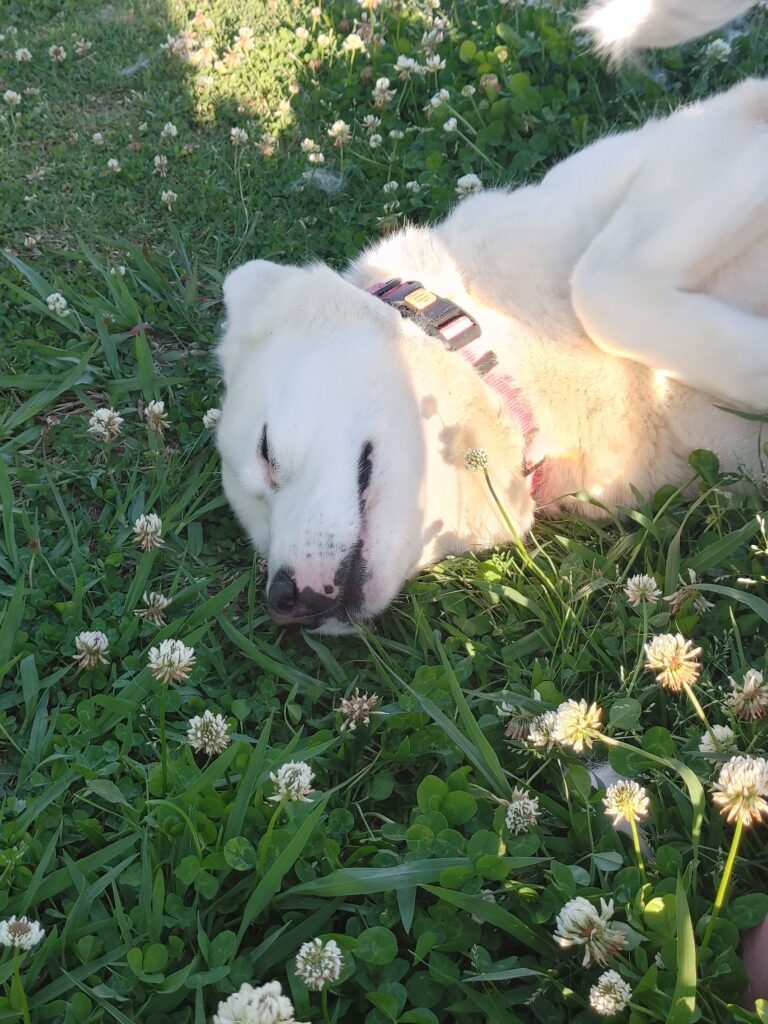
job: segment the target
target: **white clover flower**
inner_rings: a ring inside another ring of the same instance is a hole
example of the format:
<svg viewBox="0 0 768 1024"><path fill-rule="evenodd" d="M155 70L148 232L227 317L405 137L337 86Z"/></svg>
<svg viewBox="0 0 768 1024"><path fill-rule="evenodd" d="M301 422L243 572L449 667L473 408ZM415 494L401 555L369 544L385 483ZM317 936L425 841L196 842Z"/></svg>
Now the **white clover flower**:
<svg viewBox="0 0 768 1024"><path fill-rule="evenodd" d="M359 34L352 32L344 40L341 47L342 51L348 53L354 53L365 49L365 43Z"/></svg>
<svg viewBox="0 0 768 1024"><path fill-rule="evenodd" d="M694 586L698 582L697 575L693 569L688 569L688 582L680 574L678 578L680 586L674 593L663 599L670 604L670 611L673 615L677 614L685 601L693 597L693 609L697 614L702 615L707 611L714 607L713 603L707 600L701 592Z"/></svg>
<svg viewBox="0 0 768 1024"><path fill-rule="evenodd" d="M380 77L376 82L372 92L375 108L380 109L390 103L396 94L397 90L391 89L389 77Z"/></svg>
<svg viewBox="0 0 768 1024"><path fill-rule="evenodd" d="M150 622L159 627L166 625L166 621L164 612L170 603L170 600L158 592L144 592L142 599L146 607L134 610L134 614L143 619Z"/></svg>
<svg viewBox="0 0 768 1024"><path fill-rule="evenodd" d="M233 145L236 146L244 145L248 142L249 138L248 132L244 129L239 127L233 127L230 132L230 138Z"/></svg>
<svg viewBox="0 0 768 1024"><path fill-rule="evenodd" d="M306 154L312 154L319 151L319 144L311 138L305 137L300 144L301 151Z"/></svg>
<svg viewBox="0 0 768 1024"><path fill-rule="evenodd" d="M229 743L231 738L228 733L230 727L222 715L207 710L201 715L190 719L187 734L188 741L193 750L197 752L201 751L210 756L216 755L224 750Z"/></svg>
<svg viewBox="0 0 768 1024"><path fill-rule="evenodd" d="M76 653L73 657L81 670L94 668L101 664L108 664L109 644L108 638L102 631L82 631L75 638Z"/></svg>
<svg viewBox="0 0 768 1024"><path fill-rule="evenodd" d="M218 408L211 408L207 410L202 419L203 425L207 430L215 430L218 425L221 418L221 410Z"/></svg>
<svg viewBox="0 0 768 1024"><path fill-rule="evenodd" d="M371 716L383 713L374 711L381 701L379 695L362 693L356 688L352 697L342 698L339 710L344 719L341 728L342 730L354 731L360 725L369 725Z"/></svg>
<svg viewBox="0 0 768 1024"><path fill-rule="evenodd" d="M305 802L310 802L310 794L314 791L312 785L314 778L314 772L306 762L288 762L280 767L276 773L270 773L270 778L276 789L276 793L268 799L277 802L283 800Z"/></svg>
<svg viewBox="0 0 768 1024"><path fill-rule="evenodd" d="M123 277L127 274L127 269L125 265L121 264L110 268L110 276L116 276Z"/></svg>
<svg viewBox="0 0 768 1024"><path fill-rule="evenodd" d="M443 130L447 133L452 133L457 131L458 127L458 123L457 118L453 117L449 117L443 124Z"/></svg>
<svg viewBox="0 0 768 1024"><path fill-rule="evenodd" d="M97 146L103 146L105 141L102 133L97 131L92 134L91 139L92 143Z"/></svg>
<svg viewBox="0 0 768 1024"><path fill-rule="evenodd" d="M632 995L632 988L621 976L616 970L609 970L602 974L595 985L591 986L589 999L591 1008L600 1016L612 1016L624 1010L629 1003Z"/></svg>
<svg viewBox="0 0 768 1024"><path fill-rule="evenodd" d="M390 180L382 186L382 192L386 194L390 194L396 192L399 187L399 182Z"/></svg>
<svg viewBox="0 0 768 1024"><path fill-rule="evenodd" d="M256 146L261 156L268 159L274 155L277 142L276 138L274 136L267 134L262 134Z"/></svg>
<svg viewBox="0 0 768 1024"><path fill-rule="evenodd" d="M500 83L497 75L493 73L484 73L480 78L479 82L481 89L491 89L497 91L500 89Z"/></svg>
<svg viewBox="0 0 768 1024"><path fill-rule="evenodd" d="M146 420L150 430L162 436L165 428L169 425L164 402L160 400L153 400L147 403L145 411Z"/></svg>
<svg viewBox="0 0 768 1024"><path fill-rule="evenodd" d="M448 102L450 97L450 93L448 89L442 88L430 98L430 106L433 108L437 108Z"/></svg>
<svg viewBox="0 0 768 1024"><path fill-rule="evenodd" d="M399 129L391 129L388 134L389 138L395 141L398 141L404 138L405 133Z"/></svg>
<svg viewBox="0 0 768 1024"><path fill-rule="evenodd" d="M595 738L595 734L601 731L601 718L602 712L595 703L588 705L586 700L567 700L557 708L553 732L554 738L560 745L572 747L576 753L582 753L585 747L590 749Z"/></svg>
<svg viewBox="0 0 768 1024"><path fill-rule="evenodd" d="M160 44L160 49L166 53L168 57L178 57L187 60L189 56L189 42L187 38L180 36L178 37L168 34L165 43Z"/></svg>
<svg viewBox="0 0 768 1024"><path fill-rule="evenodd" d="M327 131L327 135L334 141L334 145L338 147L342 147L350 141L352 136L350 126L344 121L338 118Z"/></svg>
<svg viewBox="0 0 768 1024"><path fill-rule="evenodd" d="M557 711L551 710L543 713L534 719L530 726L527 737L528 743L537 748L545 748L548 752L558 745L555 735L555 729L557 722Z"/></svg>
<svg viewBox="0 0 768 1024"><path fill-rule="evenodd" d="M414 75L418 75L422 69L418 61L411 57L404 55L399 55L395 64L395 69L398 73L398 77L404 81L410 80Z"/></svg>
<svg viewBox="0 0 768 1024"><path fill-rule="evenodd" d="M81 38L76 40L75 45L75 50L78 56L83 56L90 52L92 46L92 42Z"/></svg>
<svg viewBox="0 0 768 1024"><path fill-rule="evenodd" d="M15 58L17 62L22 63L31 62L33 58L32 54L26 47L22 47L15 50Z"/></svg>
<svg viewBox="0 0 768 1024"><path fill-rule="evenodd" d="M608 923L613 915L613 900L606 901L601 897L601 909L599 913L584 897L576 897L566 904L557 917L554 937L560 946L566 948L576 945L584 945L583 967L589 967L596 963L603 965L624 946L626 940L623 932L610 928Z"/></svg>
<svg viewBox="0 0 768 1024"><path fill-rule="evenodd" d="M325 158L322 152L316 151L318 152L313 152L308 155L308 162L312 164L321 164L325 162Z"/></svg>
<svg viewBox="0 0 768 1024"><path fill-rule="evenodd" d="M88 433L97 439L106 442L111 441L119 435L121 426L124 420L113 408L98 408L89 419Z"/></svg>
<svg viewBox="0 0 768 1024"><path fill-rule="evenodd" d="M618 825L621 821L636 822L647 816L649 812L649 798L646 790L637 783L631 780L622 780L609 786L606 790L606 795L603 799L606 815L613 818L613 826Z"/></svg>
<svg viewBox="0 0 768 1024"><path fill-rule="evenodd" d="M631 577L627 580L624 591L628 603L635 607L645 602L656 604L661 596L661 591L652 576L645 574L639 574Z"/></svg>
<svg viewBox="0 0 768 1024"><path fill-rule="evenodd" d="M186 646L182 641L174 639L166 639L161 642L159 646L150 648L148 655L148 666L154 678L166 684L178 682L187 678L191 672L196 660L194 648Z"/></svg>
<svg viewBox="0 0 768 1024"><path fill-rule="evenodd" d="M474 96L476 92L475 85L469 84L462 87L461 91L461 95L467 98Z"/></svg>
<svg viewBox="0 0 768 1024"><path fill-rule="evenodd" d="M440 55L435 54L427 56L425 60L425 67L427 71L436 73L446 68L446 61L438 56Z"/></svg>
<svg viewBox="0 0 768 1024"><path fill-rule="evenodd" d="M9 919L0 921L0 945L28 951L37 945L43 940L45 932L36 921L30 921L25 917L17 918L13 916Z"/></svg>
<svg viewBox="0 0 768 1024"><path fill-rule="evenodd" d="M154 156L153 161L153 174L156 174L162 178L166 178L168 171L168 161L167 156L160 154Z"/></svg>
<svg viewBox="0 0 768 1024"><path fill-rule="evenodd" d="M473 471L483 471L487 466L489 460L487 450L480 448L470 448L465 451L464 459L466 468Z"/></svg>
<svg viewBox="0 0 768 1024"><path fill-rule="evenodd" d="M310 15L313 23L319 22L322 16L322 9L318 6L313 6L310 11Z"/></svg>
<svg viewBox="0 0 768 1024"><path fill-rule="evenodd" d="M532 797L524 790L516 788L512 792L505 818L506 828L515 835L527 832L537 825L540 812L538 797Z"/></svg>
<svg viewBox="0 0 768 1024"><path fill-rule="evenodd" d="M245 52L250 52L255 46L255 36L254 29L249 26L241 26L238 31L234 39L233 46Z"/></svg>
<svg viewBox="0 0 768 1024"><path fill-rule="evenodd" d="M361 122L367 134L370 134L381 125L381 118L373 114L368 114L363 117Z"/></svg>
<svg viewBox="0 0 768 1024"><path fill-rule="evenodd" d="M732 49L731 45L726 40L720 39L715 39L708 44L704 50L704 54L705 58L715 61L724 62L731 55Z"/></svg>
<svg viewBox="0 0 768 1024"><path fill-rule="evenodd" d="M729 726L713 725L710 730L706 731L701 738L699 745L699 751L703 753L715 753L724 751L729 752L737 749L736 741L734 732Z"/></svg>
<svg viewBox="0 0 768 1024"><path fill-rule="evenodd" d="M48 295L46 299L46 303L50 311L62 317L68 316L70 312L67 301L61 293L55 292Z"/></svg>
<svg viewBox="0 0 768 1024"><path fill-rule="evenodd" d="M713 800L729 823L739 820L746 826L759 823L768 818L768 760L761 757L735 756L722 766L717 782L714 787Z"/></svg>
<svg viewBox="0 0 768 1024"><path fill-rule="evenodd" d="M172 190L164 190L160 192L161 203L164 205L170 210L172 206L176 201L178 197L176 192Z"/></svg>
<svg viewBox="0 0 768 1024"><path fill-rule="evenodd" d="M134 540L142 550L146 551L161 547L165 542L162 538L162 519L154 513L142 514L135 520L133 528Z"/></svg>
<svg viewBox="0 0 768 1024"><path fill-rule="evenodd" d="M303 26L298 26L295 30L295 36L298 40L302 42L307 40L309 36L309 31Z"/></svg>
<svg viewBox="0 0 768 1024"><path fill-rule="evenodd" d="M160 133L160 139L175 138L178 136L178 130L174 123L170 122L166 122L163 127Z"/></svg>
<svg viewBox="0 0 768 1024"><path fill-rule="evenodd" d="M326 33L319 33L317 37L317 45L322 49L326 48L330 44L331 40L331 36Z"/></svg>
<svg viewBox="0 0 768 1024"><path fill-rule="evenodd" d="M737 683L733 677L729 677L732 691L727 698L737 718L741 720L758 720L768 716L768 685L759 670L750 667L744 675L742 683Z"/></svg>
<svg viewBox="0 0 768 1024"><path fill-rule="evenodd" d="M701 648L694 648L693 643L679 634L665 634L654 636L650 642L644 645L646 657L646 668L656 673L657 682L673 693L680 693L685 686L693 686L699 678L700 666L697 660L701 652Z"/></svg>
<svg viewBox="0 0 768 1024"><path fill-rule="evenodd" d="M273 981L254 989L249 983L244 983L239 990L224 1001L220 1002L217 1011L212 1020L212 1024L308 1024L294 1020L295 1010L290 1000L282 994L280 982Z"/></svg>
<svg viewBox="0 0 768 1024"><path fill-rule="evenodd" d="M380 147L382 143L383 139L380 134L375 133L369 136L369 144L370 148L375 149Z"/></svg>
<svg viewBox="0 0 768 1024"><path fill-rule="evenodd" d="M110 158L107 162L107 168L110 172L115 173L119 173L121 170L121 166L119 162L116 158Z"/></svg>
<svg viewBox="0 0 768 1024"><path fill-rule="evenodd" d="M472 173L468 173L458 178L455 191L461 197L480 191L483 187L481 179L476 175Z"/></svg>
<svg viewBox="0 0 768 1024"><path fill-rule="evenodd" d="M414 180L411 180L405 183L405 189L412 194L416 194L420 192L422 187L418 181Z"/></svg>
<svg viewBox="0 0 768 1024"><path fill-rule="evenodd" d="M20 105L22 98L19 93L8 88L3 94L4 102L9 106L14 107Z"/></svg>
<svg viewBox="0 0 768 1024"><path fill-rule="evenodd" d="M62 63L66 58L67 54L63 46L59 45L51 45L48 50L48 54L51 60L55 63Z"/></svg>
<svg viewBox="0 0 768 1024"><path fill-rule="evenodd" d="M505 723L505 738L522 741L528 739L531 727L536 716L528 710L503 702L496 707L496 713Z"/></svg>
<svg viewBox="0 0 768 1024"><path fill-rule="evenodd" d="M301 978L311 991L321 991L327 983L332 983L338 980L344 965L344 959L341 951L335 940L330 940L324 943L318 937L301 945L295 960L295 969L297 976Z"/></svg>

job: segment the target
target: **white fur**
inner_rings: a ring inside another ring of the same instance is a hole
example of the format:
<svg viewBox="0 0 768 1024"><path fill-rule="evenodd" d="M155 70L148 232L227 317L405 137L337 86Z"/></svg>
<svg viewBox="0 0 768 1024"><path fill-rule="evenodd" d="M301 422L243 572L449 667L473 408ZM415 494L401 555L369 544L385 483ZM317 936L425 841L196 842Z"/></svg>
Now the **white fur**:
<svg viewBox="0 0 768 1024"><path fill-rule="evenodd" d="M637 49L670 47L713 31L730 20L745 13L755 5L756 0L598 0L587 7L578 25L591 34L597 48L614 59L620 59Z"/></svg>
<svg viewBox="0 0 768 1024"><path fill-rule="evenodd" d="M538 426L534 457L547 457L537 503L597 514L573 492L585 491L609 506L634 501L633 486L648 495L664 482L683 483L690 475L686 457L696 446L713 449L725 467L759 473L759 425L719 410L712 403L763 411L768 401L768 82L753 80L632 132L603 139L558 165L537 186L483 192L466 199L436 228L408 228L377 243L355 261L344 279L322 265L294 269L256 260L233 272L224 284L229 326L219 350L227 391L218 433L226 494L257 548L269 559L270 579L283 564L294 570L298 584L316 589L328 584L345 552L360 540L368 569L359 616L368 619L388 605L410 573L445 556L510 540L510 534L480 475L464 468L463 453L472 446L488 450L491 478L520 534L530 527L533 505L522 476L522 428L469 364L363 289L393 277L414 278L473 313L483 329L483 342L527 396ZM357 459L366 440L374 445L372 478L362 522L356 486ZM265 422L278 468L279 490L271 492L258 444ZM325 624L326 632L346 629L343 616Z"/></svg>

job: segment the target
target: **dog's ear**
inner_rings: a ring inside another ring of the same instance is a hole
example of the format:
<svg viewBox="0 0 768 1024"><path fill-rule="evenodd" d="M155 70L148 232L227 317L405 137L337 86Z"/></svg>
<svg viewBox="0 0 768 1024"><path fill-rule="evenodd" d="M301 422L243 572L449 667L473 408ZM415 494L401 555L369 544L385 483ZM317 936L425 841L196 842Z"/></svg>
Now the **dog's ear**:
<svg viewBox="0 0 768 1024"><path fill-rule="evenodd" d="M270 300L276 290L284 287L288 282L289 277L297 273L297 268L278 264L265 260L252 260L230 272L225 279L223 285L223 293L226 310L227 330L240 335L257 335L263 332L269 319L269 310L274 306Z"/></svg>
<svg viewBox="0 0 768 1024"><path fill-rule="evenodd" d="M239 352L247 345L253 343L270 331L280 311L284 314L285 308L279 297L291 284L300 272L299 268L277 264L266 260L252 260L230 272L224 280L223 291L226 314L225 330L217 350L217 355L226 379L233 369Z"/></svg>

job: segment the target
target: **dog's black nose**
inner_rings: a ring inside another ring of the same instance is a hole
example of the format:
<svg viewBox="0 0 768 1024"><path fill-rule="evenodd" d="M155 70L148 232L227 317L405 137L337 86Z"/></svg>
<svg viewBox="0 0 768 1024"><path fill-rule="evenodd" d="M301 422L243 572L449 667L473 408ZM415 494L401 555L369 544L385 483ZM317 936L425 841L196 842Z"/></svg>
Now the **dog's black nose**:
<svg viewBox="0 0 768 1024"><path fill-rule="evenodd" d="M273 621L281 625L294 625L315 628L323 623L337 606L337 599L305 587L299 592L294 578L288 569L283 567L277 571L270 584L267 594L267 608Z"/></svg>
<svg viewBox="0 0 768 1024"><path fill-rule="evenodd" d="M292 576L285 568L281 568L275 575L269 587L267 595L267 606L271 615L290 615L295 605L297 594L296 584Z"/></svg>

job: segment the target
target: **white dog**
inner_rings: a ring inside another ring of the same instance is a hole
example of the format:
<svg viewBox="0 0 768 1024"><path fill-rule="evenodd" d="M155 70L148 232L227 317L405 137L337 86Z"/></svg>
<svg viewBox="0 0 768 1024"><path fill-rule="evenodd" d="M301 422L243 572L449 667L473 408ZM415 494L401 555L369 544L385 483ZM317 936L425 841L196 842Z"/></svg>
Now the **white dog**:
<svg viewBox="0 0 768 1024"><path fill-rule="evenodd" d="M615 60L623 58L638 49L646 47L669 47L710 32L729 20L745 13L755 5L755 0L597 0L587 7L580 21L580 27L590 32L597 48Z"/></svg>
<svg viewBox="0 0 768 1024"><path fill-rule="evenodd" d="M712 449L725 467L760 474L760 425L719 409L717 405L764 411L768 386L768 81L752 80L634 131L603 139L555 167L537 186L481 192L466 199L436 228L408 228L372 246L341 276L321 264L298 268L254 260L231 273L224 284L228 326L218 351L227 388L218 433L226 495L258 550L269 559L267 604L274 620L339 633L385 609L410 574L444 556L510 542L510 532L488 491L483 474L468 470L464 455L471 447L485 450L491 478L518 533L528 531L536 508L570 507L592 516L596 509L576 495L584 491L608 505L633 502L633 486L648 495L664 482L682 483L691 476L686 457L694 447Z"/></svg>

